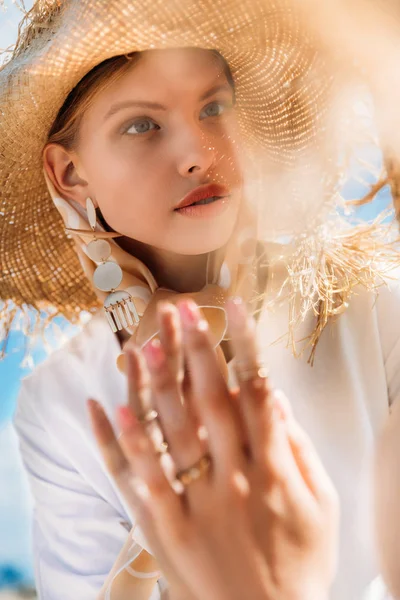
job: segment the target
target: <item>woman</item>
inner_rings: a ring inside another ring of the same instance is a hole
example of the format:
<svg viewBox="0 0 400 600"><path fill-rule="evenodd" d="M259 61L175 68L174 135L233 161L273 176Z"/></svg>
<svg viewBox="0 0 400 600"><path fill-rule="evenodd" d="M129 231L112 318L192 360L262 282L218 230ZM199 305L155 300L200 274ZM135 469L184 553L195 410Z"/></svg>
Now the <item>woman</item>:
<svg viewBox="0 0 400 600"><path fill-rule="evenodd" d="M218 359L223 370L231 360L225 343L225 296L239 293L258 317L261 359L270 366L272 382L290 397L296 416L310 436L339 493L343 515L338 574L332 588L332 598L358 598L378 572L368 531L364 461L397 393L397 295L384 288L378 299L360 286L349 302L356 281L373 284L375 275L372 256L357 252L357 234L334 239L340 264L346 251L346 269L339 272L333 258L313 265L313 255L325 257L329 239L319 240L317 222L328 202L313 203L313 215L306 211L295 168L300 162L308 185L320 168L324 170L323 186L311 187L313 201L332 192L331 159L324 141L330 79L320 68L311 45L301 37L296 19L286 3L171 3L155 12L153 3L89 2L37 2L11 61L1 70L1 192L8 218L0 223L5 267L1 282L2 297L20 306L27 303L39 308L51 305L72 320L83 309L95 311L99 305L92 288L104 303L107 314L98 313L78 336L24 380L15 419L36 502L34 529L37 583L43 598L94 597L112 572L111 584L105 593L118 594L130 579L137 586L148 580L153 586L158 574L129 505L106 470L90 427L86 406L88 396L99 400L118 431L113 412L126 393L126 378L115 366L123 345L132 335L140 348L159 334L155 311L158 300L177 301L186 292L201 306L218 345ZM310 275L302 300L314 306L316 285L322 285L319 319L307 310L296 337L310 337L318 357L313 368L294 357L285 344L271 345L286 335L295 318L297 296L267 311L287 280L289 271L295 288L305 273ZM277 234L304 231L304 215L310 227L295 248L256 244L256 221L243 193L257 197L256 172L268 180L268 224ZM74 243L66 238L51 197ZM267 269L258 263L266 250L270 264ZM282 216L294 216L291 229ZM4 315L11 322L12 304ZM334 324L327 318L342 313Z"/></svg>

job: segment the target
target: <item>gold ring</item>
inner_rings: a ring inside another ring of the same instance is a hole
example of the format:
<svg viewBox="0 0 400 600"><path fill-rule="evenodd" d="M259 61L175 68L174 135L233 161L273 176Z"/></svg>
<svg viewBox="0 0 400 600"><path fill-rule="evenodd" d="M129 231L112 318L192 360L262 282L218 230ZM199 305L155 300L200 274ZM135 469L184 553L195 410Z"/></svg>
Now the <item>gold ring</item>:
<svg viewBox="0 0 400 600"><path fill-rule="evenodd" d="M156 454L158 455L162 455L168 452L169 446L167 442L165 441L163 441L158 447L156 450Z"/></svg>
<svg viewBox="0 0 400 600"><path fill-rule="evenodd" d="M240 364L236 364L236 372L238 380L242 382L247 382L256 379L267 379L269 375L269 371L266 365L261 363L258 363L252 367L247 366L241 369Z"/></svg>
<svg viewBox="0 0 400 600"><path fill-rule="evenodd" d="M186 487L195 481L199 479L208 472L211 466L211 457L207 454L206 454L190 467L186 469L182 470L176 475L176 479L184 486Z"/></svg>
<svg viewBox="0 0 400 600"><path fill-rule="evenodd" d="M152 409L145 413L140 417L138 417L138 422L144 425L147 425L153 422L158 418L158 412Z"/></svg>

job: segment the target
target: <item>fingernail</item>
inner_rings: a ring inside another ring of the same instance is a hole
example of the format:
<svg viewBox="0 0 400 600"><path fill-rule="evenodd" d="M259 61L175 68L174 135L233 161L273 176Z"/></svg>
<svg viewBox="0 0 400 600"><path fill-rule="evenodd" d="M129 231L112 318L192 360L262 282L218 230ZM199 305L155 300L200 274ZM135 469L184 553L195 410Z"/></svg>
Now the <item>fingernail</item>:
<svg viewBox="0 0 400 600"><path fill-rule="evenodd" d="M165 314L166 313L170 313L174 311L174 305L171 303L167 301L163 300L164 301L159 301L157 305L157 310L161 313Z"/></svg>
<svg viewBox="0 0 400 600"><path fill-rule="evenodd" d="M231 321L235 325L242 325L245 321L247 317L247 313L245 305L243 301L240 297L234 297L229 299L227 303L227 307L228 315Z"/></svg>
<svg viewBox="0 0 400 600"><path fill-rule="evenodd" d="M159 319L164 323L171 325L176 329L179 325L179 321L177 308L171 303L164 301L160 301L157 307Z"/></svg>
<svg viewBox="0 0 400 600"><path fill-rule="evenodd" d="M273 391L273 409L277 417L281 420L286 420L291 418L293 414L290 404L287 398L282 390L278 389Z"/></svg>
<svg viewBox="0 0 400 600"><path fill-rule="evenodd" d="M144 346L143 351L148 365L151 369L155 369L159 368L163 365L165 358L165 354L161 345L160 341L157 339L153 339Z"/></svg>
<svg viewBox="0 0 400 600"><path fill-rule="evenodd" d="M199 319L199 312L196 304L193 301L190 300L179 303L179 310L182 321L185 327L190 328L196 325Z"/></svg>
<svg viewBox="0 0 400 600"><path fill-rule="evenodd" d="M117 409L117 414L120 425L123 430L129 429L133 427L137 424L137 420L135 416L130 408L126 406L119 406Z"/></svg>
<svg viewBox="0 0 400 600"><path fill-rule="evenodd" d="M243 306L243 301L241 297L239 296L234 296L229 299L230 303L231 302L236 306L241 307L239 306Z"/></svg>
<svg viewBox="0 0 400 600"><path fill-rule="evenodd" d="M87 405L88 405L90 409L92 409L97 412L103 412L103 409L101 405L97 400L91 398L87 400Z"/></svg>
<svg viewBox="0 0 400 600"><path fill-rule="evenodd" d="M196 303L190 300L180 302L178 307L182 323L185 329L191 330L195 329L199 331L205 331L208 329L208 325L207 321L203 318L198 307L197 307Z"/></svg>

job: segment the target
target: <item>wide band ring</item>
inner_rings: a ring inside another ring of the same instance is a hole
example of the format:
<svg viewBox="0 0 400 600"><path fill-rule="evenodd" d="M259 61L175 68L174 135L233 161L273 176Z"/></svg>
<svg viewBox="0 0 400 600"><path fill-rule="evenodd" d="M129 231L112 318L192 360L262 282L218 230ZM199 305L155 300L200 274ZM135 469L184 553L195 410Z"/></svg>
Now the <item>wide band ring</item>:
<svg viewBox="0 0 400 600"><path fill-rule="evenodd" d="M211 458L208 454L204 454L196 463L194 463L190 468L184 469L177 473L176 478L184 487L186 487L195 481L199 479L208 472L211 466Z"/></svg>

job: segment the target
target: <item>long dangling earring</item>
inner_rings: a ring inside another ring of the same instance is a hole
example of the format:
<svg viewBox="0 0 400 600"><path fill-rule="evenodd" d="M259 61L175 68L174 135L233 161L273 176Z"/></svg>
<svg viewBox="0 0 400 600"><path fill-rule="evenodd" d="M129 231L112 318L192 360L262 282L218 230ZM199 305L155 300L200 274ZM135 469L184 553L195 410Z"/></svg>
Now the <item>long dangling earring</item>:
<svg viewBox="0 0 400 600"><path fill-rule="evenodd" d="M96 211L92 200L88 197L86 200L86 208L89 223L93 233L93 238L86 247L86 253L93 262L100 263L95 270L93 277L93 283L100 290L106 292L110 292L104 302L104 309L109 324L113 332L128 328L139 322L139 316L132 297L126 290L117 290L123 278L123 273L120 267L116 262L107 260L111 255L111 247L107 239L118 237L122 235L114 232L96 232ZM67 229L66 231L74 234L87 233L87 230L83 231Z"/></svg>

